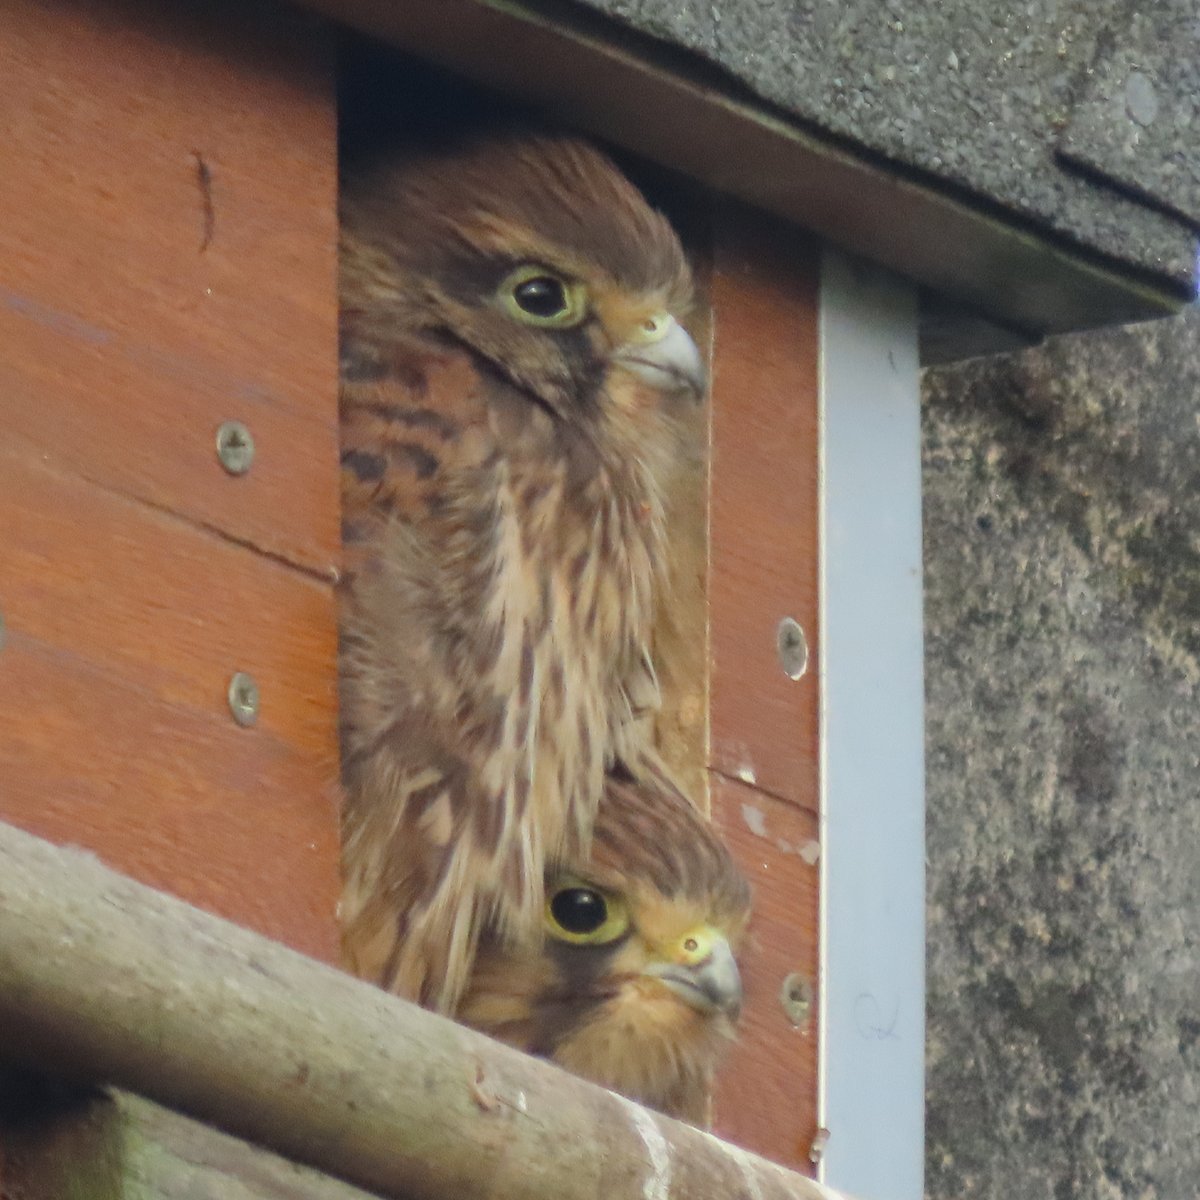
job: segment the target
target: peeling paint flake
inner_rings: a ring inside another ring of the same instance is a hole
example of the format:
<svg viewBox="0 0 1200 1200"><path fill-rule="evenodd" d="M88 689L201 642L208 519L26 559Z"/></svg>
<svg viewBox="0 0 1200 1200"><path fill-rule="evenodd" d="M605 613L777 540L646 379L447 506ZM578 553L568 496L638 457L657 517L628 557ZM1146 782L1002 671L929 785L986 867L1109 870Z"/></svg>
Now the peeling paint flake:
<svg viewBox="0 0 1200 1200"><path fill-rule="evenodd" d="M743 803L741 807L742 818L747 827L755 836L765 838L769 836L767 832L764 813L754 805Z"/></svg>

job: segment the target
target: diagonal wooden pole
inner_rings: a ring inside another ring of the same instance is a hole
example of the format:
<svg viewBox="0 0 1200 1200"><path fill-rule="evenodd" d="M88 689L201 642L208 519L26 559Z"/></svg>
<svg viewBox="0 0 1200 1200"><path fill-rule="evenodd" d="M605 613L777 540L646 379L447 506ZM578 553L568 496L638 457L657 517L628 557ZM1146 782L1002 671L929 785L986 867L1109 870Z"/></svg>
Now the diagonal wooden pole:
<svg viewBox="0 0 1200 1200"><path fill-rule="evenodd" d="M416 1200L839 1200L830 1189L380 991L269 940L114 873L89 854L60 848L0 823L0 1056L18 1064L124 1088L373 1192Z"/></svg>

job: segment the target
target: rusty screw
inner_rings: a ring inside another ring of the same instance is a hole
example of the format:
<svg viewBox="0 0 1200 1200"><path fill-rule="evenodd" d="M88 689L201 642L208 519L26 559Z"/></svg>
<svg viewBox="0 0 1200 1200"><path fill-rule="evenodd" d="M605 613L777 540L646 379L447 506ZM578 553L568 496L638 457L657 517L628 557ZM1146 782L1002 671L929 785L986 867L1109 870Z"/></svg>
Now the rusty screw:
<svg viewBox="0 0 1200 1200"><path fill-rule="evenodd" d="M229 474L237 476L245 474L250 468L254 459L255 449L253 438L246 426L238 421L225 421L218 427L216 438L216 448L220 463Z"/></svg>
<svg viewBox="0 0 1200 1200"><path fill-rule="evenodd" d="M231 677L228 689L228 704L234 720L239 726L248 727L255 725L259 709L259 691L256 681L248 673L238 672Z"/></svg>

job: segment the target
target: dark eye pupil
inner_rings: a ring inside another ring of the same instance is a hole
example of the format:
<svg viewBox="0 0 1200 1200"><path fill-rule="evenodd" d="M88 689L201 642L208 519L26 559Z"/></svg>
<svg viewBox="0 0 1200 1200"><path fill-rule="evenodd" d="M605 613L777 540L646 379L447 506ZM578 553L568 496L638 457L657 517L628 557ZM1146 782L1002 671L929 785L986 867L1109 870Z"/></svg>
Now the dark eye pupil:
<svg viewBox="0 0 1200 1200"><path fill-rule="evenodd" d="M573 934L588 934L600 928L607 918L607 908L604 896L592 890L583 888L570 888L559 892L551 901L551 910L555 919L562 928Z"/></svg>
<svg viewBox="0 0 1200 1200"><path fill-rule="evenodd" d="M552 318L567 309L567 298L562 282L550 276L540 276L526 280L515 287L513 294L517 304L523 310L532 315L544 318Z"/></svg>

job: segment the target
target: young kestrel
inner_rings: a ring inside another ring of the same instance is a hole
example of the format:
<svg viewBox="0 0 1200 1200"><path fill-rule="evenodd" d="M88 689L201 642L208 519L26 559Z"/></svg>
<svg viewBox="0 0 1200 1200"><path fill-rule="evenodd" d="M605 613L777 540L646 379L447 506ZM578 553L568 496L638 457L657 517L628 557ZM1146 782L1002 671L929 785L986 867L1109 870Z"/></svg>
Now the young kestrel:
<svg viewBox="0 0 1200 1200"><path fill-rule="evenodd" d="M610 779L598 810L589 858L550 868L546 880L543 941L514 945L485 931L457 1017L464 1022L671 1115L698 1123L704 1120L713 1068L732 1037L743 994L735 956L749 913L749 889L720 840L693 806L676 792L655 793L647 787Z"/></svg>
<svg viewBox="0 0 1200 1200"><path fill-rule="evenodd" d="M341 690L344 811L343 947L352 970L398 993L449 1013L458 1006L482 930L513 944L541 928L545 863L584 858L607 772L671 790L638 719L659 700L648 647L664 570L664 496L679 447L672 417L704 392L704 373L698 349L678 321L692 298L689 272L675 232L603 155L582 141L510 135L352 165L343 180L341 257L343 501L348 566L342 608Z"/></svg>

